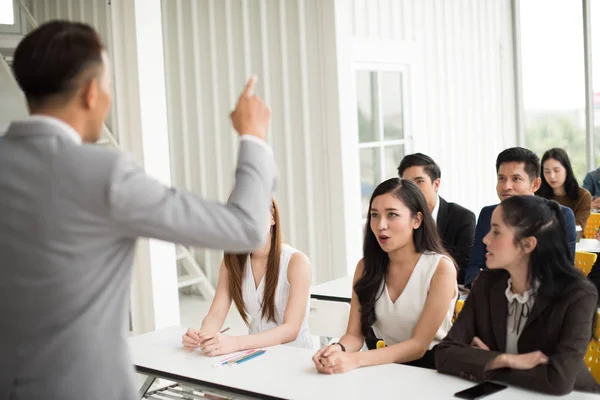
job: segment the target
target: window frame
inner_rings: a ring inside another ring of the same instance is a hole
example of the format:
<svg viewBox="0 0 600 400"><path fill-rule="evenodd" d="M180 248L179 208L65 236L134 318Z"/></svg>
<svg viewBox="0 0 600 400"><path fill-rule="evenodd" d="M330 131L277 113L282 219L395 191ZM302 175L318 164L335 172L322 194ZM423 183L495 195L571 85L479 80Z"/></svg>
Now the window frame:
<svg viewBox="0 0 600 400"><path fill-rule="evenodd" d="M23 29L26 25L19 1L13 0L12 3L13 3L14 23L12 24L0 24L0 34L19 34L23 33Z"/></svg>
<svg viewBox="0 0 600 400"><path fill-rule="evenodd" d="M595 165L594 138L595 129L592 74L592 53L591 14L591 0L582 0L582 14L584 57L585 91L585 137L586 149L585 148L587 172L594 170L599 167ZM511 14L513 30L513 48L515 83L515 103L517 142L518 146L526 146L525 121L525 110L523 100L522 69L523 61L521 43L522 38L521 33L521 17L520 12L522 0L512 0L511 7Z"/></svg>
<svg viewBox="0 0 600 400"><path fill-rule="evenodd" d="M361 184L360 149L378 149L378 174L381 179L388 179L385 169L385 148L403 145L403 155L412 153L413 129L411 107L411 70L409 62L387 62L383 63L356 61L353 66L353 74L355 105L358 105L357 82L357 72L375 72L375 84L372 90L371 107L372 105L375 132L373 140L361 143L359 135L357 134L355 143L358 172L357 181ZM382 106L382 97L380 89L382 72L399 73L401 78L402 128L402 139L385 139ZM360 217L361 229L366 225L366 214L361 205ZM355 122L358 134L358 114ZM362 193L360 193L361 203L362 205Z"/></svg>

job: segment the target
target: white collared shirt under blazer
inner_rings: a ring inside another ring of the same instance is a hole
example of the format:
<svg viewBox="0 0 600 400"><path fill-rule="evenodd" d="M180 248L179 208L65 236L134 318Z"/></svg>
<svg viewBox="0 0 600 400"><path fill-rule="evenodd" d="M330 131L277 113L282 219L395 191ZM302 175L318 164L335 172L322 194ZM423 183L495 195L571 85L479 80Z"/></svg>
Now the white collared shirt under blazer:
<svg viewBox="0 0 600 400"><path fill-rule="evenodd" d="M376 321L373 325L374 332L377 337L385 341L386 345L393 345L410 339L419 320L425 305L430 288L431 280L441 259L447 257L441 254L433 253L422 253L404 289L395 302L391 301L385 280L383 284L383 292L375 304ZM455 305L458 294L458 288L442 323L438 329L434 339L428 348L431 349L445 337L451 328Z"/></svg>
<svg viewBox="0 0 600 400"><path fill-rule="evenodd" d="M299 251L287 245L283 244L281 249L279 275L277 286L275 293L275 322L262 318L262 311L261 306L264 298L265 282L265 275L256 288L249 256L245 266L242 283L242 293L245 309L250 318L249 334L253 334L272 329L282 324L288 301L290 292L290 284L288 280L288 267L292 255ZM310 308L310 301L307 299L306 311L297 338L293 341L285 344L297 347L309 349L313 349L313 344L308 325L308 320Z"/></svg>

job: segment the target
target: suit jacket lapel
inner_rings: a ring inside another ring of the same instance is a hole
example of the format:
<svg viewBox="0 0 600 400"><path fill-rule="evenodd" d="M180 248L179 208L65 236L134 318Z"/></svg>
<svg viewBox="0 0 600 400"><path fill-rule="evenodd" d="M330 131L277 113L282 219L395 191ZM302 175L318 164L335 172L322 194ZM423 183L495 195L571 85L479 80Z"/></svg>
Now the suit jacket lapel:
<svg viewBox="0 0 600 400"><path fill-rule="evenodd" d="M447 228L448 222L448 204L443 198L439 197L440 204L438 212L437 221L436 220L438 232L443 239Z"/></svg>
<svg viewBox="0 0 600 400"><path fill-rule="evenodd" d="M497 281L491 288L490 293L490 316L494 338L495 338L498 351L502 352L506 351L507 322L508 312L508 305L505 293L507 287L508 273L506 277Z"/></svg>
<svg viewBox="0 0 600 400"><path fill-rule="evenodd" d="M534 303L529 315L527 318L523 331L527 329L529 325L534 322L536 318L538 318L549 304L551 300L546 296L540 294L536 294Z"/></svg>

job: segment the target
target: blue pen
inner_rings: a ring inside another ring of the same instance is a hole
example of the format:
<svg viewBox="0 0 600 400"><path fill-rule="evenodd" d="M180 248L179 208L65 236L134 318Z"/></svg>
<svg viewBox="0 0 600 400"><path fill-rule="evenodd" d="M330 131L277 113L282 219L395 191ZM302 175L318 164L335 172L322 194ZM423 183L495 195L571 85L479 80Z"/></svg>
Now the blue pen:
<svg viewBox="0 0 600 400"><path fill-rule="evenodd" d="M234 363L232 364L235 365L240 364L251 359L259 356L265 353L266 351L267 350L262 350L252 354L241 360Z"/></svg>

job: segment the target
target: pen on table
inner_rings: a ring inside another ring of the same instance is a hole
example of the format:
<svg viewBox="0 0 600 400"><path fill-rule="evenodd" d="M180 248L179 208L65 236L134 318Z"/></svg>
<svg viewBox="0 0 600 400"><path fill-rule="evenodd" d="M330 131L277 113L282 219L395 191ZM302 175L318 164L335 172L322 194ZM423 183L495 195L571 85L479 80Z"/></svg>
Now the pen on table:
<svg viewBox="0 0 600 400"><path fill-rule="evenodd" d="M265 350L260 350L245 357L232 363L231 365L235 365L240 364L244 362L259 356L265 353L267 351Z"/></svg>
<svg viewBox="0 0 600 400"><path fill-rule="evenodd" d="M386 347L385 341L382 340L378 340L376 344L376 349L378 349Z"/></svg>
<svg viewBox="0 0 600 400"><path fill-rule="evenodd" d="M245 354L242 354L241 356L230 360L223 364L227 365L231 365L236 363L246 358L246 357L253 356L257 353L265 352L267 350L261 349L253 349L253 350Z"/></svg>
<svg viewBox="0 0 600 400"><path fill-rule="evenodd" d="M248 350L241 353L238 353L231 356L223 360L216 364L213 364L213 367L216 367L225 365L238 359L240 359L247 355L254 353L257 350L253 349L252 350Z"/></svg>

